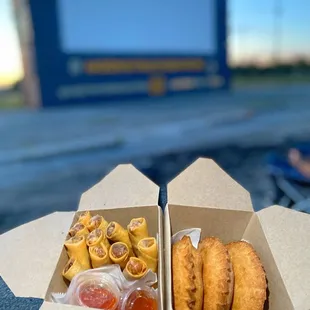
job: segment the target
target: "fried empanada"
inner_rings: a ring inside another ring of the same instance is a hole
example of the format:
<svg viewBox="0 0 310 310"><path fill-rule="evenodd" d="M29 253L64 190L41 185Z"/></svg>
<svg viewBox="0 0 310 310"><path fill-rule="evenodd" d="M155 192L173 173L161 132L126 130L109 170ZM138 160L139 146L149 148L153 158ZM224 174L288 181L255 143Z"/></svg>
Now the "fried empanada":
<svg viewBox="0 0 310 310"><path fill-rule="evenodd" d="M201 310L203 302L203 292L202 269L202 263L201 258L197 250L192 246L191 240L188 236L184 236L181 240L174 244L172 248L172 256L173 290L174 310Z"/></svg>
<svg viewBox="0 0 310 310"><path fill-rule="evenodd" d="M234 279L233 270L229 254L224 244L218 238L210 237L200 241L198 249L202 259L203 269L204 300L203 305L203 310L229 310L232 302Z"/></svg>
<svg viewBox="0 0 310 310"><path fill-rule="evenodd" d="M259 258L252 246L248 243L243 241L233 242L227 245L226 246L229 252L233 266L235 278L235 283L232 310L260 310L264 309L264 305L267 295L267 284L264 270Z"/></svg>

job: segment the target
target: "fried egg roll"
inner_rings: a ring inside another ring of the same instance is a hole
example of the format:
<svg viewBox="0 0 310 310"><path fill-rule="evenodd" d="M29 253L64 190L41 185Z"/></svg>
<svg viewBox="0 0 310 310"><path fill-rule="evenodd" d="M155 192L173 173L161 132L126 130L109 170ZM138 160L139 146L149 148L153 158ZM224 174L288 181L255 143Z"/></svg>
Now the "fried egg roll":
<svg viewBox="0 0 310 310"><path fill-rule="evenodd" d="M128 232L134 251L137 256L138 254L138 250L137 246L140 240L144 238L148 238L149 237L148 230L147 222L146 222L145 218L133 218L127 227Z"/></svg>
<svg viewBox="0 0 310 310"><path fill-rule="evenodd" d="M147 272L148 268L146 264L143 260L140 259L135 257L131 257L127 263L123 273L127 280L137 280L143 277Z"/></svg>
<svg viewBox="0 0 310 310"><path fill-rule="evenodd" d="M91 215L89 211L85 211L81 213L78 219L78 222L84 224L86 227L88 223L91 218Z"/></svg>
<svg viewBox="0 0 310 310"><path fill-rule="evenodd" d="M90 264L89 255L86 244L85 237L86 236L76 236L71 238L65 242L65 246L67 249L68 254L70 258L74 256L85 269L90 269Z"/></svg>
<svg viewBox="0 0 310 310"><path fill-rule="evenodd" d="M266 298L267 298L267 283L264 270L259 258L254 249L249 243L242 241L230 243L226 246L230 255L233 266L235 277L234 295L233 297L232 310L246 310L248 309L263 310Z"/></svg>
<svg viewBox="0 0 310 310"><path fill-rule="evenodd" d="M173 294L174 310L201 310L203 303L203 290L202 267L202 261L200 256L198 250L194 248L189 237L185 235L181 240L175 243L172 248L172 266Z"/></svg>
<svg viewBox="0 0 310 310"><path fill-rule="evenodd" d="M69 230L69 234L71 237L83 235L87 236L89 233L88 229L86 227L83 223L78 222Z"/></svg>
<svg viewBox="0 0 310 310"><path fill-rule="evenodd" d="M121 242L125 243L128 247L131 252L132 250L132 244L129 237L128 231L121 226L121 225L116 222L110 222L107 228L106 233L107 238L113 242Z"/></svg>
<svg viewBox="0 0 310 310"><path fill-rule="evenodd" d="M218 238L210 237L200 241L198 249L202 259L203 269L203 281L204 295L203 310L215 310L219 309L224 310L229 310L231 307L233 293L234 281L233 270L229 254L224 244Z"/></svg>
<svg viewBox="0 0 310 310"><path fill-rule="evenodd" d="M128 244L126 244L122 242L117 242L113 244L112 244L109 250L109 256L113 263L118 264L120 265L121 269L124 269L130 257L130 251L127 245Z"/></svg>
<svg viewBox="0 0 310 310"><path fill-rule="evenodd" d="M89 247L89 252L91 260L92 266L93 268L97 268L101 267L105 265L112 264L112 262L109 256L109 252L105 245L101 243L101 244L95 246Z"/></svg>
<svg viewBox="0 0 310 310"><path fill-rule="evenodd" d="M108 225L108 223L103 217L99 215L96 215L92 217L91 218L88 222L86 226L90 232L98 228L103 230L104 233Z"/></svg>
<svg viewBox="0 0 310 310"><path fill-rule="evenodd" d="M142 259L147 265L149 269L150 269L154 272L158 271L157 270L158 260L158 251L156 239L152 237L148 237L150 238L145 238L140 240L138 244L138 258Z"/></svg>
<svg viewBox="0 0 310 310"><path fill-rule="evenodd" d="M103 245L108 249L110 248L110 244L106 237L105 233L100 229L98 228L94 230L86 237L86 243L89 247L101 244L105 244Z"/></svg>
<svg viewBox="0 0 310 310"><path fill-rule="evenodd" d="M62 272L63 277L70 281L71 281L74 276L79 273L86 270L79 262L76 258L72 257L71 257L66 264Z"/></svg>

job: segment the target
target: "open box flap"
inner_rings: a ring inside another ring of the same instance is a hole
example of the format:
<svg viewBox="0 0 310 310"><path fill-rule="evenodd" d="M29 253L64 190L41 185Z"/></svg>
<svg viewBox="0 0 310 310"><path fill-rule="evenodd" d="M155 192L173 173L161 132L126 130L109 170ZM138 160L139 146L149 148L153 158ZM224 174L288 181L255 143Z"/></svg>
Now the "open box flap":
<svg viewBox="0 0 310 310"><path fill-rule="evenodd" d="M5 255L0 255L0 273L6 283L17 297L31 297L44 298L47 289L59 257L66 236L75 212L56 212L18 227L3 234L0 238L0 247L5 253Z"/></svg>
<svg viewBox="0 0 310 310"><path fill-rule="evenodd" d="M83 309L83 307L71 305L62 304L52 303L54 302L49 302L45 301L40 308L42 310L79 310ZM94 308L86 308L89 309L96 309Z"/></svg>
<svg viewBox="0 0 310 310"><path fill-rule="evenodd" d="M310 309L310 300L309 296L310 288L310 215L303 213L278 206L273 206L257 212L261 224L265 235L278 268L290 297L295 308L306 309Z"/></svg>
<svg viewBox="0 0 310 310"><path fill-rule="evenodd" d="M133 207L142 206L153 206L158 204L159 187L140 172L133 166L129 164L125 165L120 165L110 172L107 176L94 186L82 194L80 201L78 210L92 210L114 208L129 206Z"/></svg>
<svg viewBox="0 0 310 310"><path fill-rule="evenodd" d="M211 159L200 158L191 165L173 180L168 185L168 201L170 205L179 205L203 207L209 207L221 209L239 210L248 211L253 211L250 194L227 174Z"/></svg>

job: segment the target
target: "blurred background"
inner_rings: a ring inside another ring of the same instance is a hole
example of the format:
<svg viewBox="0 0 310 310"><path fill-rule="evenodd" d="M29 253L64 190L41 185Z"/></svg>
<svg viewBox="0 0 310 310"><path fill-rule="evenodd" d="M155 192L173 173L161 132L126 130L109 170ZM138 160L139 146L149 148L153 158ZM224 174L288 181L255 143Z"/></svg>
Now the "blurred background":
<svg viewBox="0 0 310 310"><path fill-rule="evenodd" d="M252 194L254 209L259 210L273 203L310 213L310 138L310 22L309 18L310 4L308 0L263 0L259 1L231 0L159 0L153 3L137 0L130 1L120 0L107 3L102 1L72 0L43 1L38 0L0 1L0 233L53 211L76 210L81 193L100 180L119 163L132 163L152 180L161 187L164 197L167 183L198 157L211 157Z"/></svg>

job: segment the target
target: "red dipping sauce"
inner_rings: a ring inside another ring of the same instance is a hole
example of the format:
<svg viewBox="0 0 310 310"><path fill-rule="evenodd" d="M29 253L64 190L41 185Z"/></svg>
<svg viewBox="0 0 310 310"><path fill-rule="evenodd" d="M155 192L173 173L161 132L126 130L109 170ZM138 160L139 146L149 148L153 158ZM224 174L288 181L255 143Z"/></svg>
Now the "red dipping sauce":
<svg viewBox="0 0 310 310"><path fill-rule="evenodd" d="M138 289L138 290L133 291L128 298L125 305L123 309L128 310L158 310L157 299L148 292L142 289Z"/></svg>
<svg viewBox="0 0 310 310"><path fill-rule="evenodd" d="M90 284L92 285L85 286L80 289L79 294L79 298L82 305L93 308L109 310L113 310L116 308L118 301L117 297L112 292L105 288L95 284Z"/></svg>

